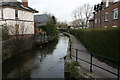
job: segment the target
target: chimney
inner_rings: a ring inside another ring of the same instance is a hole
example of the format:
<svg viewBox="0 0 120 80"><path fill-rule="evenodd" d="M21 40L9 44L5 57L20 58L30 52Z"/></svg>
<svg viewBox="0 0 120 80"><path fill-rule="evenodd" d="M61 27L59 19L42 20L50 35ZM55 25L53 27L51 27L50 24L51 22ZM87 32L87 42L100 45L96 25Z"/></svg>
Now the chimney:
<svg viewBox="0 0 120 80"><path fill-rule="evenodd" d="M28 0L22 0L22 4L24 7L28 7Z"/></svg>

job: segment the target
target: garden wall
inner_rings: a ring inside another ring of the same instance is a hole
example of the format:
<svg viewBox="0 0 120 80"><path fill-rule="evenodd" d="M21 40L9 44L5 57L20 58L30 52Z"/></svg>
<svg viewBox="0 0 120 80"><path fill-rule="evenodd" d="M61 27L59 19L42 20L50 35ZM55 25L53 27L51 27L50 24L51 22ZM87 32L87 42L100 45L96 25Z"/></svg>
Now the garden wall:
<svg viewBox="0 0 120 80"><path fill-rule="evenodd" d="M8 40L2 41L2 62L7 59L11 57L11 56L18 55L18 54L30 49L34 47L35 43L34 42L34 36L30 37L28 37L21 39L17 39L13 40L12 38L12 40Z"/></svg>

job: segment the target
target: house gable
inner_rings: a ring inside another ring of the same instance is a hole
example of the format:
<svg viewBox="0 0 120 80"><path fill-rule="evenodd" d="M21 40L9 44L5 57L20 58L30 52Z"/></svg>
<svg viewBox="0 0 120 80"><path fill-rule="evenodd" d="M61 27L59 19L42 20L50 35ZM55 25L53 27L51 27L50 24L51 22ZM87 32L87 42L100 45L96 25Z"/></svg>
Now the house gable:
<svg viewBox="0 0 120 80"><path fill-rule="evenodd" d="M0 7L6 8L5 7L13 8L17 9L16 8L21 10L30 11L28 12L38 13L38 11L35 11L37 10L30 8L32 7L24 7L21 2L0 2Z"/></svg>

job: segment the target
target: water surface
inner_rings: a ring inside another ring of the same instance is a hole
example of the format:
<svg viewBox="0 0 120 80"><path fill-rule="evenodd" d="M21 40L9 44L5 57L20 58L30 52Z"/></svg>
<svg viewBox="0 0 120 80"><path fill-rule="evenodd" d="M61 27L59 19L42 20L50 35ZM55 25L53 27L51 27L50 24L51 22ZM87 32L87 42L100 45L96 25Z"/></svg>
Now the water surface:
<svg viewBox="0 0 120 80"><path fill-rule="evenodd" d="M29 51L22 54L21 55L11 59L3 64L3 77L6 78L64 78L64 57L67 53L68 43L68 37L64 36L65 35L60 35L58 39L59 40L55 40L50 43L46 46L41 49L39 48L35 50Z"/></svg>

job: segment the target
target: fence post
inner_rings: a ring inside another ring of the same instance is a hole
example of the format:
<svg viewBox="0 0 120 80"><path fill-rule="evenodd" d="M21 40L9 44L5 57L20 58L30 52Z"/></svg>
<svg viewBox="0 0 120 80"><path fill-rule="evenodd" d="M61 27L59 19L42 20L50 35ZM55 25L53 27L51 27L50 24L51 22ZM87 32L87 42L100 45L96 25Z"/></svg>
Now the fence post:
<svg viewBox="0 0 120 80"><path fill-rule="evenodd" d="M71 51L71 42L70 45L70 57L72 60Z"/></svg>
<svg viewBox="0 0 120 80"><path fill-rule="evenodd" d="M44 43L45 41L45 31L44 33Z"/></svg>
<svg viewBox="0 0 120 80"><path fill-rule="evenodd" d="M40 42L42 42L42 32L40 35Z"/></svg>
<svg viewBox="0 0 120 80"><path fill-rule="evenodd" d="M92 59L93 55L94 54L90 53L91 56L90 61L90 72L92 72Z"/></svg>
<svg viewBox="0 0 120 80"><path fill-rule="evenodd" d="M78 49L76 49L76 62L78 62L77 57L78 59Z"/></svg>
<svg viewBox="0 0 120 80"><path fill-rule="evenodd" d="M118 58L118 79L119 80L120 78L119 79L120 75L119 77L120 73L119 71L120 69L119 66L120 68L120 63L119 62L120 62Z"/></svg>

